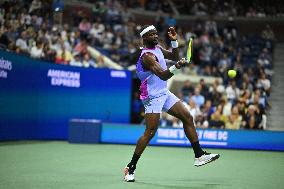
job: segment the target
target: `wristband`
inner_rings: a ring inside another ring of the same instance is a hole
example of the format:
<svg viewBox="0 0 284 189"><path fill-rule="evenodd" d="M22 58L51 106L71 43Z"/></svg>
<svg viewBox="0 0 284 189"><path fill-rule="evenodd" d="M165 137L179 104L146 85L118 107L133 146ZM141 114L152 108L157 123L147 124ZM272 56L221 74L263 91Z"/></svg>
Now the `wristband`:
<svg viewBox="0 0 284 189"><path fill-rule="evenodd" d="M171 44L172 48L178 48L178 41L176 39L175 41L171 41Z"/></svg>
<svg viewBox="0 0 284 189"><path fill-rule="evenodd" d="M173 66L169 67L169 71L173 74L174 74L178 73L178 70L174 64Z"/></svg>

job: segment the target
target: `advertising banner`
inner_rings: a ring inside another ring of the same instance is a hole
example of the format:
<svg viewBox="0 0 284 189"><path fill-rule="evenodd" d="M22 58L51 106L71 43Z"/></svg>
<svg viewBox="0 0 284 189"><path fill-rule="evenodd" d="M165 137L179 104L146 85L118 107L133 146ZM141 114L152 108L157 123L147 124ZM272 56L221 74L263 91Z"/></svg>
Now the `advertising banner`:
<svg viewBox="0 0 284 189"><path fill-rule="evenodd" d="M66 65L60 65L33 59L28 57L2 51L0 51L0 140L27 139L67 139L67 135L68 121L73 118L88 119L97 119L108 122L129 123L130 117L131 87L131 72L123 70L115 70L74 67Z"/></svg>
<svg viewBox="0 0 284 189"><path fill-rule="evenodd" d="M284 132L278 131L266 131L244 130L226 130L204 129L197 129L197 131L200 143L203 147L214 148L242 149L263 150L269 150L284 151ZM135 144L139 138L143 133L146 128L142 125L133 125L111 124L104 123L102 128L101 143L114 143L131 144ZM190 146L190 143L186 137L182 128L158 128L157 132L153 138L150 143L151 145L166 146Z"/></svg>

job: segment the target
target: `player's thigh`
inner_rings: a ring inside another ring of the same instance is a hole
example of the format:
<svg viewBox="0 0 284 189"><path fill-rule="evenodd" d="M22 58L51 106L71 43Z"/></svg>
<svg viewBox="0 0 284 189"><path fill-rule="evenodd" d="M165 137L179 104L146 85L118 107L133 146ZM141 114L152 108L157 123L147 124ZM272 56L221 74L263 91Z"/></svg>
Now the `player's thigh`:
<svg viewBox="0 0 284 189"><path fill-rule="evenodd" d="M167 97L164 104L163 105L163 110L167 112L168 112L170 108L174 106L179 100L180 102L180 99L174 95L174 94L169 91L168 90Z"/></svg>
<svg viewBox="0 0 284 189"><path fill-rule="evenodd" d="M189 111L188 110L181 101L179 101L177 102L166 112L173 116L183 121L191 121L192 119L192 117Z"/></svg>

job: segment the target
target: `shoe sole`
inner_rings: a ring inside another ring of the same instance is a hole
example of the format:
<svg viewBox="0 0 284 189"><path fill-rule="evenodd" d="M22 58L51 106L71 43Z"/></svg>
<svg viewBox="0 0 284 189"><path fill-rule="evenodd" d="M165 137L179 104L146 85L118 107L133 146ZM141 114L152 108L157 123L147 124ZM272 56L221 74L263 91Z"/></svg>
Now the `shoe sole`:
<svg viewBox="0 0 284 189"><path fill-rule="evenodd" d="M195 165L193 166L199 167L207 164L212 162L216 160L220 157L220 154L218 154L218 155L214 157L208 161L203 164L199 165Z"/></svg>
<svg viewBox="0 0 284 189"><path fill-rule="evenodd" d="M127 182L135 182L135 178L134 180L126 180L125 177L128 173L128 169L130 168L126 167L125 167L123 171L124 173L124 181Z"/></svg>

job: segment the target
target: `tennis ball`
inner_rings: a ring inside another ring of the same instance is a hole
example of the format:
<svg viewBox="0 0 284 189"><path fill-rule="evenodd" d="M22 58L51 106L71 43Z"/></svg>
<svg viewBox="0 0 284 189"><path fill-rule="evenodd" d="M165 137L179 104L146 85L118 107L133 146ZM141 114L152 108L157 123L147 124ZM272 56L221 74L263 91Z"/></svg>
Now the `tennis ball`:
<svg viewBox="0 0 284 189"><path fill-rule="evenodd" d="M236 77L237 72L234 70L228 70L228 75L231 79L232 78Z"/></svg>

